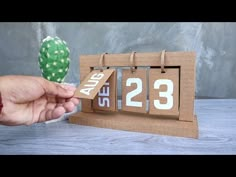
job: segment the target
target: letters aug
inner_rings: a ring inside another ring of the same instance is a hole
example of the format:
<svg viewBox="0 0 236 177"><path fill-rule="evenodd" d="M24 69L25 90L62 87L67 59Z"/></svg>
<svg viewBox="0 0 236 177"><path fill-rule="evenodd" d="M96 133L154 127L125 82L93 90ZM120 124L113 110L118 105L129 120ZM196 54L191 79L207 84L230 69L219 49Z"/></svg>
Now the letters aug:
<svg viewBox="0 0 236 177"><path fill-rule="evenodd" d="M91 78L87 81L88 83L84 85L86 88L80 90L80 92L86 95L90 95L91 90L92 90L96 87L99 82L99 80L101 80L103 78L104 74L102 73L96 73L92 75Z"/></svg>

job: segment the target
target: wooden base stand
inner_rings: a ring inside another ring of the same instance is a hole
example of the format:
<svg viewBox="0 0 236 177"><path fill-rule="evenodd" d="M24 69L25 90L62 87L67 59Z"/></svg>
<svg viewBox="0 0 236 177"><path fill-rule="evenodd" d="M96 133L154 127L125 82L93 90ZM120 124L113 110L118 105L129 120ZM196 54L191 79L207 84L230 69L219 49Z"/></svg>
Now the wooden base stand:
<svg viewBox="0 0 236 177"><path fill-rule="evenodd" d="M130 131L138 132L151 133L165 135L185 137L194 138L198 138L198 127L197 118L195 115L192 122L176 120L176 119L159 118L147 115L137 114L131 114L122 112L112 113L90 113L80 112L70 116L69 121L70 123L96 127L105 128L116 129Z"/></svg>

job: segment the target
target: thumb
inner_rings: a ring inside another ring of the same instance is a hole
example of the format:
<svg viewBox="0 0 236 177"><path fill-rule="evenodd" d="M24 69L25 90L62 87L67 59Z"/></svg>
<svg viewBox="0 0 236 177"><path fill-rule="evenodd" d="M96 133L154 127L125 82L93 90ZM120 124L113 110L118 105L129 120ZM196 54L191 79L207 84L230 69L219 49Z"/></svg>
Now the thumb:
<svg viewBox="0 0 236 177"><path fill-rule="evenodd" d="M73 96L76 89L75 87L71 86L67 86L57 83L49 81L45 79L44 79L43 83L43 87L45 91L46 94L55 96L65 98L69 98Z"/></svg>

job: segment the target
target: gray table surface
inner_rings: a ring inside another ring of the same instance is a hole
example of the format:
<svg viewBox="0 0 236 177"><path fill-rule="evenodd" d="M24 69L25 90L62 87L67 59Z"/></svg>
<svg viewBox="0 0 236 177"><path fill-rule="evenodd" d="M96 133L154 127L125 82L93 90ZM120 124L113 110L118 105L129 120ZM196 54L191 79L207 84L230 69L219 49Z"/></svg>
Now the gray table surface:
<svg viewBox="0 0 236 177"><path fill-rule="evenodd" d="M178 137L167 136L152 134L123 131L100 128L70 124L66 121L67 120L48 124L41 123L30 126L18 126L12 127L4 126L0 126L0 154L83 154L236 154L236 99L200 99L195 101L195 112L198 116L199 134L199 139L195 139Z"/></svg>

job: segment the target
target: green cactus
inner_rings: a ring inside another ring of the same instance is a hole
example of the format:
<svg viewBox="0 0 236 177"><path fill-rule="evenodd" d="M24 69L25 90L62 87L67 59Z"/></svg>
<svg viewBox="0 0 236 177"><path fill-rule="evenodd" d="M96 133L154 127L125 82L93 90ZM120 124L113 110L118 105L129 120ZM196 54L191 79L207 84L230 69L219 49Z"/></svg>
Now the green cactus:
<svg viewBox="0 0 236 177"><path fill-rule="evenodd" d="M48 37L44 39L41 45L38 58L40 70L42 71L42 76L46 79L50 81L52 81L60 83L64 81L65 77L68 72L70 63L69 55L70 51L65 41L61 40L58 36L54 38L49 36Z"/></svg>

